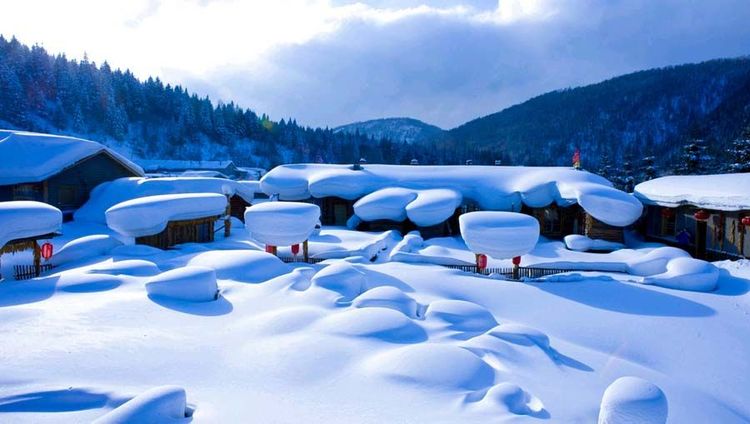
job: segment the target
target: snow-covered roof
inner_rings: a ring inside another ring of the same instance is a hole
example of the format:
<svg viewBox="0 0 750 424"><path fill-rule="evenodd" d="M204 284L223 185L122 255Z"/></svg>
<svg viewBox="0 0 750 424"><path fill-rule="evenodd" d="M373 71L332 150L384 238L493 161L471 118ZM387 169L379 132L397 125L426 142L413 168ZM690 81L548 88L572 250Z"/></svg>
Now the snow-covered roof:
<svg viewBox="0 0 750 424"><path fill-rule="evenodd" d="M643 203L668 207L677 207L683 205L690 205L710 209L727 211L750 210L750 173L739 173L735 174L699 175L671 176L661 177L638 184L634 189L634 193Z"/></svg>
<svg viewBox="0 0 750 424"><path fill-rule="evenodd" d="M316 205L307 203L289 202L265 202L247 208L244 215L245 219L245 226L251 233L253 238L261 243L278 246L286 246L301 243L309 238L320 218L320 208Z"/></svg>
<svg viewBox="0 0 750 424"><path fill-rule="evenodd" d="M137 163L142 166L144 170L151 172L161 170L173 171L196 170L221 170L235 165L231 160L225 160L221 161L217 160L202 160L198 161L184 160L145 159L144 159L136 159Z"/></svg>
<svg viewBox="0 0 750 424"><path fill-rule="evenodd" d="M86 221L104 223L106 210L117 204L128 200L150 196L171 194L194 193L213 193L225 195L238 195L251 204L255 194L258 190L258 183L254 181L243 182L219 178L189 177L155 178L123 178L103 183L92 190L89 200L73 214L76 221Z"/></svg>
<svg viewBox="0 0 750 424"><path fill-rule="evenodd" d="M8 241L45 235L59 231L62 224L62 215L61 211L53 206L44 203L32 201L9 201L0 203L0 246L1 249Z"/></svg>
<svg viewBox="0 0 750 424"><path fill-rule="evenodd" d="M376 206L393 214L393 209L404 209L403 216L408 216L410 211L425 209L426 214L417 213L421 218L428 214L430 222L438 218L447 219L450 208L439 208L441 202L454 203L458 195L461 203L474 202L483 210L519 211L524 204L530 207L543 207L555 203L564 207L577 203L593 217L605 223L616 226L629 225L640 217L643 207L635 197L613 188L611 183L599 175L564 167L449 166L364 165L362 170L354 170L346 165L308 164L280 165L269 172L261 179L261 189L269 195L277 194L281 200L300 200L312 197L334 196L352 200L360 198L370 212ZM431 196L429 191L420 198L420 192L442 188L453 192L432 192L441 196ZM393 188L409 189L410 194ZM386 188L391 191L372 194ZM363 207L355 203L355 211Z"/></svg>
<svg viewBox="0 0 750 424"><path fill-rule="evenodd" d="M225 196L217 193L189 193L183 194L157 195L138 198L119 203L106 210L106 223L112 229L123 235L134 237L139 237L157 234L165 229L169 221L186 220L223 215L226 209L227 201Z"/></svg>
<svg viewBox="0 0 750 424"><path fill-rule="evenodd" d="M138 175L144 175L142 169L138 166L112 150L96 142L72 137L8 130L0 130L0 158L6 158L0 162L0 185L39 182L59 173L65 169L86 158L102 152L107 153Z"/></svg>

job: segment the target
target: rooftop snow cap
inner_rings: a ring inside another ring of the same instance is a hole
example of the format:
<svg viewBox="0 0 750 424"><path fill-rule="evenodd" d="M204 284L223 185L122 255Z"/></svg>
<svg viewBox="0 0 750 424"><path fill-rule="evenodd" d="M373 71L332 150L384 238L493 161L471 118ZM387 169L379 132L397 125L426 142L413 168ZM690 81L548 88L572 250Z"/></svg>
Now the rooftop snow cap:
<svg viewBox="0 0 750 424"><path fill-rule="evenodd" d="M669 176L658 178L638 184L634 189L634 193L643 203L668 207L675 207L683 205L692 205L703 208L727 211L750 210L750 173L739 173L735 174L701 175Z"/></svg>
<svg viewBox="0 0 750 424"><path fill-rule="evenodd" d="M0 157L13 159L0 162L0 185L37 182L42 181L60 172L74 164L84 159L100 152L105 151L138 175L144 175L143 170L138 166L115 152L96 142L72 137L18 131L0 130Z"/></svg>
<svg viewBox="0 0 750 424"><path fill-rule="evenodd" d="M280 165L269 172L261 179L261 189L269 195L278 194L281 200L303 200L312 196L318 198L333 196L351 200L359 199L383 189L401 188L412 194L408 196L390 196L391 192L385 192L363 199L359 209L371 212L370 203L376 203L393 216L428 215L429 219L420 224L438 223L450 217L454 209L437 207L441 201L449 203L474 203L484 210L507 211L520 211L523 205L534 208L547 206L553 203L562 206L579 205L597 220L613 226L626 226L639 219L643 208L638 199L615 188L604 178L588 172L565 167L452 166L409 166L369 164L361 171L354 171L347 165L311 164ZM392 197L398 201L396 205L383 205L382 201ZM404 208L403 214L394 213L393 207ZM442 188L443 192L423 193ZM419 213L422 209L429 210L428 214ZM420 204L410 207L415 200ZM368 213L367 219L376 219Z"/></svg>

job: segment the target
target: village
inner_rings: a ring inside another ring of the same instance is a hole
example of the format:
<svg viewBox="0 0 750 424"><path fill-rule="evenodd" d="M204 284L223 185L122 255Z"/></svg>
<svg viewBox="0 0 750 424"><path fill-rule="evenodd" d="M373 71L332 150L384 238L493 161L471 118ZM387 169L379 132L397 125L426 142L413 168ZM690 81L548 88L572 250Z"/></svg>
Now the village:
<svg viewBox="0 0 750 424"><path fill-rule="evenodd" d="M574 422L617 422L616 417L639 416L642 422L683 422L689 417L707 422L741 422L750 416L746 404L749 347L736 341L750 334L747 328L750 243L750 174L660 177L637 184L631 194L614 188L611 182L580 167L545 167L411 164L284 164L269 170L237 166L230 161L134 161L93 140L18 131L0 131L0 166L0 333L15 340L3 346L0 374L21 383L0 382L0 421L64 419L103 422L148 422L168 416L207 422L238 421L252 408L259 423L306 413L328 415L332 406L316 404L322 395L340 399L340 421L394 422L411 401L436 406L419 410L419 420L477 422L496 415ZM281 381L294 379L292 392L315 390L294 406L287 400L259 410ZM237 387L240 378L264 382L250 391L255 399L243 408L240 394L216 387ZM187 344L226 364L212 372L204 356L177 353L176 346ZM25 397L9 397L20 389L46 398L49 411ZM569 402L568 384L577 387L584 409ZM376 401L387 409L365 414L361 407ZM653 353L648 346L669 338L670 346ZM333 374L339 385L320 384L325 373ZM47 362L55 364L52 377L40 373ZM101 379L91 372L94 368L108 370ZM382 386L359 383L383 378Z"/></svg>

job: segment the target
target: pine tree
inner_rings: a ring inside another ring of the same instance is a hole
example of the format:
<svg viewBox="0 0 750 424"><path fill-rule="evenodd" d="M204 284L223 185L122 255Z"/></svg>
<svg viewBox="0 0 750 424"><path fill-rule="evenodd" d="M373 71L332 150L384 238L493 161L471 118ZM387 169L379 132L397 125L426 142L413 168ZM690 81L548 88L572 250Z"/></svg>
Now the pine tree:
<svg viewBox="0 0 750 424"><path fill-rule="evenodd" d="M643 162L641 175L639 179L640 182L647 181L655 178L658 176L657 169L655 165L655 156L647 156L642 159Z"/></svg>
<svg viewBox="0 0 750 424"><path fill-rule="evenodd" d="M623 162L622 167L622 174L618 180L618 186L623 190L628 193L632 192L634 187L635 183L634 171L632 163L632 158L630 155L626 155Z"/></svg>
<svg viewBox="0 0 750 424"><path fill-rule="evenodd" d="M673 170L676 175L688 175L705 174L708 169L707 163L710 158L707 154L704 140L700 138L691 138L683 145L683 152L678 162Z"/></svg>
<svg viewBox="0 0 750 424"><path fill-rule="evenodd" d="M738 138L733 141L730 156L730 161L731 161L725 169L726 172L735 173L746 172L750 172L750 125L744 131L741 137Z"/></svg>
<svg viewBox="0 0 750 424"><path fill-rule="evenodd" d="M603 153L600 162L600 166L597 172L599 175L611 181L614 177L612 169L612 164L609 157L608 153Z"/></svg>

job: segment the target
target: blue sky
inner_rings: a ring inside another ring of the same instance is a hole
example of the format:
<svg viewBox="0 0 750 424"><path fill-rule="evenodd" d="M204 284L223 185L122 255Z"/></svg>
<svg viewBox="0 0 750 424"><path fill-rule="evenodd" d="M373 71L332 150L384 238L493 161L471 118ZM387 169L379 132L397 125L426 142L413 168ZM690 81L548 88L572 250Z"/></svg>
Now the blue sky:
<svg viewBox="0 0 750 424"><path fill-rule="evenodd" d="M260 1L213 0L136 0L130 2L28 0L4 2L0 19L0 34L16 36L25 43L40 43L53 52L81 58L84 52L93 60L131 69L140 77L155 75L216 99L231 100L277 119L291 116L306 125L334 126L354 121L393 116L410 116L448 128L554 89L591 83L617 75L647 68L750 54L750 0L518 0L482 1L442 0L429 1L407 0L336 1L292 0Z"/></svg>

